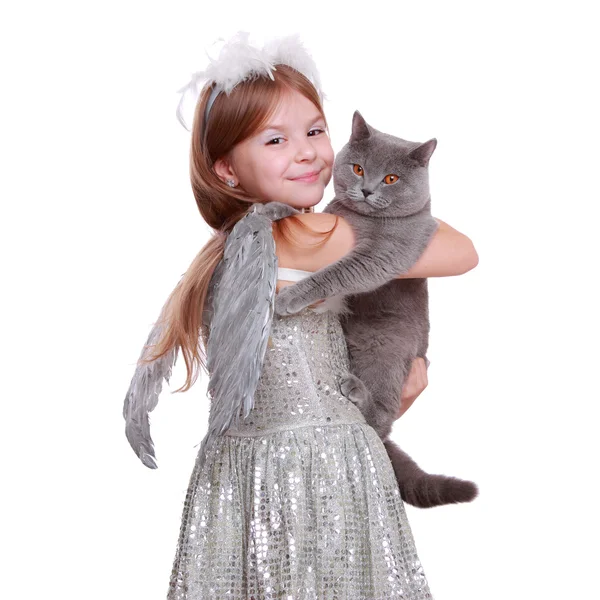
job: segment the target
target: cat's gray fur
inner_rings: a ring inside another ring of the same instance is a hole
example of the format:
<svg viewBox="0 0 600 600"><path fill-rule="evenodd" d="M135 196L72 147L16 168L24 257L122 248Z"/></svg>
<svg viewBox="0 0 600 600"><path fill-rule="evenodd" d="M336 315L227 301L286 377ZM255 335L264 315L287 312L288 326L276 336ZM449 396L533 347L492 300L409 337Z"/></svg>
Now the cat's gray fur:
<svg viewBox="0 0 600 600"><path fill-rule="evenodd" d="M341 382L341 392L359 406L366 420L382 438L392 462L404 501L421 508L473 500L479 491L474 483L451 477L426 473L388 437L398 411L403 384L416 357L426 358L430 325L429 320L427 278L397 279L397 275L407 272L421 256L439 225L431 215L428 164L437 142L434 138L424 143L411 142L376 130L356 111L353 116L352 133L349 141L336 156L333 171L335 197L323 211L343 216L353 228L356 240L354 249L338 261L281 290L275 300L275 312L280 315L293 314L322 299L328 299L323 307L338 312L343 326L350 356L352 374ZM396 183L385 183L384 179L389 173L398 176ZM362 176L354 172L353 165L361 165Z"/></svg>

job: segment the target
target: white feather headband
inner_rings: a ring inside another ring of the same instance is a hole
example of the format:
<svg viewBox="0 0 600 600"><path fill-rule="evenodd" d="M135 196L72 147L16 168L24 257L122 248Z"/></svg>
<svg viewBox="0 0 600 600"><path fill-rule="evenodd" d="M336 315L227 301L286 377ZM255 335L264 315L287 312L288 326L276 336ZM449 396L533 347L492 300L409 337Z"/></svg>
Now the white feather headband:
<svg viewBox="0 0 600 600"><path fill-rule="evenodd" d="M322 92L319 74L314 60L304 47L297 34L271 40L266 43L262 49L250 44L248 32L240 31L222 46L218 59L211 58L207 53L210 63L206 69L192 74L190 82L177 91L181 95L175 114L183 127L190 131L182 117L182 105L187 93L193 94L194 107L200 94L202 81L209 81L216 84L207 103L204 119L206 121L215 98L223 90L228 96L235 86L242 81L266 75L273 80L272 71L276 70L275 64L284 64L293 68L308 78L314 85L322 102L326 96ZM216 41L225 41L222 37Z"/></svg>

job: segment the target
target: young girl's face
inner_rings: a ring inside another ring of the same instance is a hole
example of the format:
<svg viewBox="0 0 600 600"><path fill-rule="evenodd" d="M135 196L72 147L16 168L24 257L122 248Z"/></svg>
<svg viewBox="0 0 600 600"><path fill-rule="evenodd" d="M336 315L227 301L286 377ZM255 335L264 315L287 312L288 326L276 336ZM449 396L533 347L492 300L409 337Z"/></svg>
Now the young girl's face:
<svg viewBox="0 0 600 600"><path fill-rule="evenodd" d="M279 107L264 128L253 136L236 145L230 154L229 160L215 166L219 174L232 179L250 194L264 202L276 201L288 204L298 209L316 205L322 199L325 189L331 178L334 154L329 138L325 130L325 122L313 103L297 91L289 91L282 97Z"/></svg>

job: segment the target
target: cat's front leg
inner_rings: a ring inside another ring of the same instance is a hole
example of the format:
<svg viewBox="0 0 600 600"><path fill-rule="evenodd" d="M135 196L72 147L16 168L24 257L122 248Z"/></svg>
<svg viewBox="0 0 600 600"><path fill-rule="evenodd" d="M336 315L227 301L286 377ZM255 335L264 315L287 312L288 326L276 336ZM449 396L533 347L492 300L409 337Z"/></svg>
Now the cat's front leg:
<svg viewBox="0 0 600 600"><path fill-rule="evenodd" d="M385 253L378 247L371 247L359 243L352 251L337 261L326 266L300 281L281 290L276 298L274 310L276 314L284 316L294 314L319 301L335 296L342 296L374 290L394 278L394 273L398 270L388 261L383 259Z"/></svg>
<svg viewBox="0 0 600 600"><path fill-rule="evenodd" d="M302 281L298 283L286 286L279 291L275 296L274 309L276 315L285 316L297 313L321 299L315 295L314 291L303 291Z"/></svg>
<svg viewBox="0 0 600 600"><path fill-rule="evenodd" d="M351 373L349 373L340 380L340 385L341 393L355 404L362 412L366 411L367 407L370 403L371 395L369 391L361 379L360 379Z"/></svg>

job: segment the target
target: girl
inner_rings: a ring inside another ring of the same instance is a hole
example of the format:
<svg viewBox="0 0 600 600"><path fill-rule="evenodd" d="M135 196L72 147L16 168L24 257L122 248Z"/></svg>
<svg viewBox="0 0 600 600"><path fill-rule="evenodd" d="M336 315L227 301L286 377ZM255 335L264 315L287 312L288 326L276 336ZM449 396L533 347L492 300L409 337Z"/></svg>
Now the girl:
<svg viewBox="0 0 600 600"><path fill-rule="evenodd" d="M395 597L418 599L431 597L389 459L382 442L354 404L340 393L338 383L350 366L340 321L332 313L313 310L315 305L288 317L273 316L259 381L248 417L219 436L209 450L201 447L189 484L168 593L169 600L332 599L374 600ZM213 276L221 263L228 236L253 205L275 202L300 210L299 214L273 220L272 231L279 274L276 290L341 258L354 247L352 228L339 216L311 211L321 200L331 176L334 157L317 84L282 58L269 76L241 79L229 93L219 93L214 80L203 87L195 108L190 155L192 188L201 216L216 232L193 262L163 309L166 326L154 349L153 361L179 347L185 358L188 376L181 392L192 386L200 364L207 367L197 341L199 330L206 348L211 334ZM477 263L477 254L467 237L442 222L423 256L404 277L431 277L463 274ZM416 359L404 390L401 415L426 385L424 360Z"/></svg>

